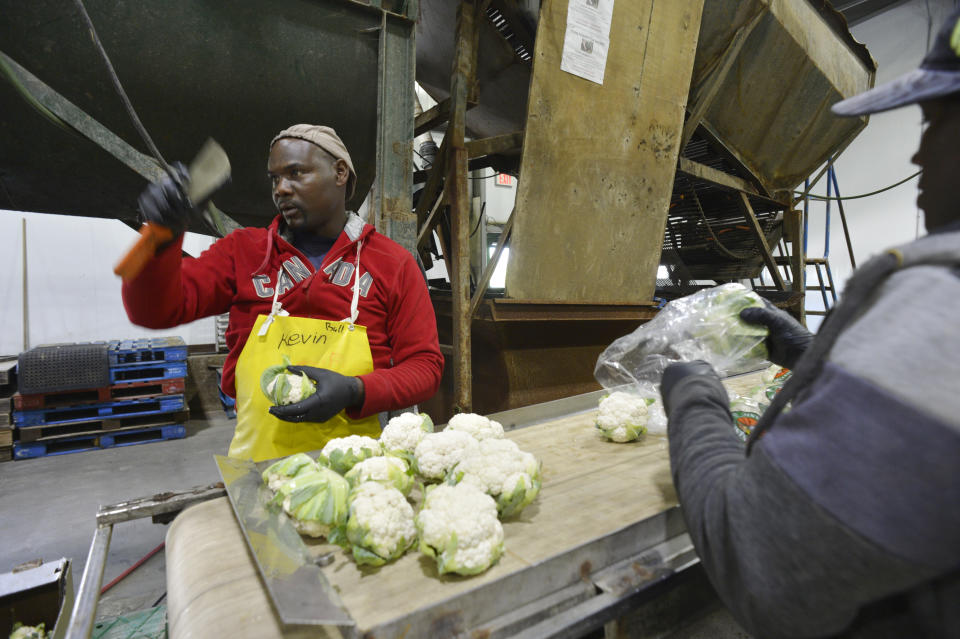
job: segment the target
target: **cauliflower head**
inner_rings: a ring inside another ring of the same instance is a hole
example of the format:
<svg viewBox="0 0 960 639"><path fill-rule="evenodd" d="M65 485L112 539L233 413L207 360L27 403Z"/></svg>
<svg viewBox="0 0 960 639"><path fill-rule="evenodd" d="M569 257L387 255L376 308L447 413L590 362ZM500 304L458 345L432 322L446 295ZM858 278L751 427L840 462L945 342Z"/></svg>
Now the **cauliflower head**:
<svg viewBox="0 0 960 639"><path fill-rule="evenodd" d="M450 470L460 462L468 452L478 449L480 443L474 438L465 432L444 430L440 432L426 434L415 449L413 463L416 471L427 480L439 481L445 479Z"/></svg>
<svg viewBox="0 0 960 639"><path fill-rule="evenodd" d="M520 450L516 443L507 439L489 439L480 442L477 450L468 454L454 469L449 478L451 483L460 483L473 485L495 499L500 516L507 517L518 513L535 499L541 489L541 465L534 455Z"/></svg>
<svg viewBox="0 0 960 639"><path fill-rule="evenodd" d="M343 474L347 472L357 463L363 460L384 454L379 441L370 437L357 435L351 435L346 437L331 439L324 447L321 452L322 459L328 463L330 467L339 473Z"/></svg>
<svg viewBox="0 0 960 639"><path fill-rule="evenodd" d="M648 418L648 409L654 400L645 398L621 391L616 391L602 398L599 403L596 427L604 437L614 442L623 443L633 441L637 439L646 432L646 425Z"/></svg>
<svg viewBox="0 0 960 639"><path fill-rule="evenodd" d="M332 530L344 524L348 513L349 484L342 476L326 467L322 467L302 473L282 484L272 502L282 504L283 510L291 517L298 532L314 537L328 536Z"/></svg>
<svg viewBox="0 0 960 639"><path fill-rule="evenodd" d="M490 438L504 438L504 431L503 427L500 423L478 414L472 413L459 413L450 419L445 430L450 430L464 432L469 434L478 440L484 440Z"/></svg>
<svg viewBox="0 0 960 639"><path fill-rule="evenodd" d="M13 626L9 639L46 639L53 636L53 631L47 632L45 628L45 624L41 623L36 626L25 626L18 622Z"/></svg>
<svg viewBox="0 0 960 639"><path fill-rule="evenodd" d="M354 489L366 482L375 482L395 488L405 495L409 493L413 485L413 475L407 463L402 458L394 456L377 456L360 461L347 472L345 477Z"/></svg>
<svg viewBox="0 0 960 639"><path fill-rule="evenodd" d="M439 485L427 493L423 508L416 517L416 523L420 538L419 551L436 559L439 573L443 574L451 572L463 575L474 575L483 572L497 561L504 551L504 534L502 526L497 517L497 508L494 499L471 484L462 483L457 485Z"/></svg>
<svg viewBox="0 0 960 639"><path fill-rule="evenodd" d="M299 402L315 394L316 390L314 382L305 374L298 375L287 372L287 367L291 365L289 358L284 354L282 364L269 367L262 373L260 381L262 391L274 405L285 405Z"/></svg>
<svg viewBox="0 0 960 639"><path fill-rule="evenodd" d="M407 412L391 418L383 429L380 439L384 452L395 454L412 453L426 433L432 432L434 426L430 417L425 413L411 413Z"/></svg>
<svg viewBox="0 0 960 639"><path fill-rule="evenodd" d="M305 453L298 453L277 461L265 469L261 475L264 483L272 491L277 491L281 485L290 479L302 473L317 469L318 465L310 456Z"/></svg>
<svg viewBox="0 0 960 639"><path fill-rule="evenodd" d="M379 566L399 557L415 543L417 535L413 509L402 493L395 488L371 481L359 484L350 494L349 514L345 528L333 539L342 545L349 546L357 564Z"/></svg>

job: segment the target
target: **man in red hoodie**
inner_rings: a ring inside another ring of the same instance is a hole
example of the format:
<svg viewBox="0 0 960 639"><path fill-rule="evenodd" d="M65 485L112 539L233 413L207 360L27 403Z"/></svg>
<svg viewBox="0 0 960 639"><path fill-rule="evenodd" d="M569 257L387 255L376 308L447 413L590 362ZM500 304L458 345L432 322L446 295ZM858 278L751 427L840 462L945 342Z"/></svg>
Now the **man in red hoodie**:
<svg viewBox="0 0 960 639"><path fill-rule="evenodd" d="M123 303L132 322L150 328L168 328L206 316L231 312L226 339L230 350L223 368L222 389L238 400L238 424L229 454L259 460L321 447L330 438L353 433L377 436L376 413L410 406L432 397L440 383L443 361L439 348L435 316L422 272L411 254L345 208L345 200L352 195L357 180L350 155L332 128L302 124L285 129L271 143L267 169L279 214L267 228L241 228L218 241L197 258L181 257L182 234L192 206L181 187L168 178L148 187L139 200L144 219L175 229L176 239L159 251L138 277L123 283ZM279 364L281 354L294 362L288 371L309 376L317 392L305 400L286 406L265 405L259 377L265 362ZM344 350L338 346L344 339L353 340Z"/></svg>

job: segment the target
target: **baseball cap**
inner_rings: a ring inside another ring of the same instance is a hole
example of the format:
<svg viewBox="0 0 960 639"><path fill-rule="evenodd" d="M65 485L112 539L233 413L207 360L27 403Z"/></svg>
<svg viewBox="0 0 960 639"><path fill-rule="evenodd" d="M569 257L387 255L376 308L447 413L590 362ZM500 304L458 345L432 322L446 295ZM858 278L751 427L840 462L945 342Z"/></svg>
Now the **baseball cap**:
<svg viewBox="0 0 960 639"><path fill-rule="evenodd" d="M919 68L883 85L837 103L831 109L837 115L852 116L876 113L960 92L960 9L956 9L950 16L940 30L932 48L923 60Z"/></svg>
<svg viewBox="0 0 960 639"><path fill-rule="evenodd" d="M282 131L274 137L270 144L270 149L281 138L293 138L302 139L315 144L335 158L345 161L350 173L346 190L346 198L349 199L353 197L355 190L357 178L352 160L343 142L333 128L327 126L306 124L296 124Z"/></svg>

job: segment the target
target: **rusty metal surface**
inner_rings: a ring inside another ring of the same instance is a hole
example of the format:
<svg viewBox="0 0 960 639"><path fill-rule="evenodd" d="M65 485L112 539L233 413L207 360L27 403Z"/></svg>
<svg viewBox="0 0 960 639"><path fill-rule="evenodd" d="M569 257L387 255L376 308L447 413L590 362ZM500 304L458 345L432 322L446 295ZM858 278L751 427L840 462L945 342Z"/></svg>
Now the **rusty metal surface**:
<svg viewBox="0 0 960 639"><path fill-rule="evenodd" d="M412 208L413 143L415 52L414 25L409 21L384 12L381 17L381 23L379 43L376 172L378 178L371 189L369 221L382 233L395 241L412 253L416 254L417 220Z"/></svg>
<svg viewBox="0 0 960 639"><path fill-rule="evenodd" d="M865 118L836 118L828 109L833 103L872 87L876 67L861 45L857 45L839 23L830 23L806 1L750 0L744 1L706 0L691 92L694 98L709 79L738 30L760 15L759 22L748 36L704 116L703 124L757 176L769 192L793 188L829 157L845 147L867 123Z"/></svg>

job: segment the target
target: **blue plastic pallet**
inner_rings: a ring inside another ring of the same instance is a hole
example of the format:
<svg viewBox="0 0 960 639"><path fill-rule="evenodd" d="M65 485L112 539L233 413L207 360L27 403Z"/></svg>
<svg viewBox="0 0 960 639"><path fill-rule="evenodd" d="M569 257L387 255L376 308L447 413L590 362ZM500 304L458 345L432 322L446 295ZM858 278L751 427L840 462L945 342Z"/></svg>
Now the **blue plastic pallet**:
<svg viewBox="0 0 960 639"><path fill-rule="evenodd" d="M149 428L128 430L113 431L106 433L56 439L49 441L24 444L14 443L14 459L37 458L125 446L129 446L160 441L183 438L186 434L185 426L180 423Z"/></svg>
<svg viewBox="0 0 960 639"><path fill-rule="evenodd" d="M19 427L61 424L94 420L101 418L113 418L152 415L181 410L184 406L184 395L172 395L123 401L109 402L99 404L83 405L14 412L14 424Z"/></svg>
<svg viewBox="0 0 960 639"><path fill-rule="evenodd" d="M187 373L187 362L142 362L120 366L111 367L109 372L111 384L136 381L147 381L186 377Z"/></svg>
<svg viewBox="0 0 960 639"><path fill-rule="evenodd" d="M187 346L181 337L167 337L165 338L146 338L110 341L108 351L110 366L125 366L145 363L183 361L187 360Z"/></svg>

